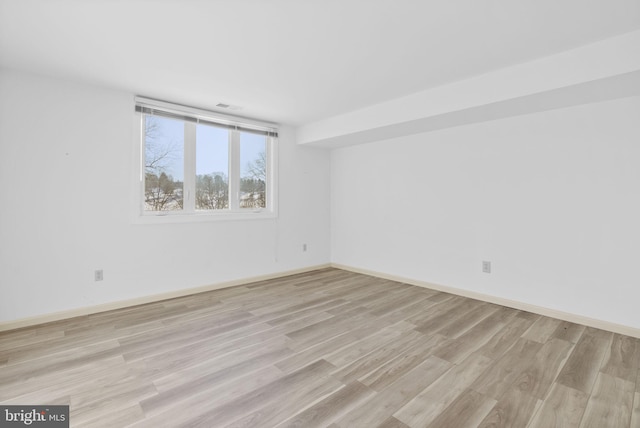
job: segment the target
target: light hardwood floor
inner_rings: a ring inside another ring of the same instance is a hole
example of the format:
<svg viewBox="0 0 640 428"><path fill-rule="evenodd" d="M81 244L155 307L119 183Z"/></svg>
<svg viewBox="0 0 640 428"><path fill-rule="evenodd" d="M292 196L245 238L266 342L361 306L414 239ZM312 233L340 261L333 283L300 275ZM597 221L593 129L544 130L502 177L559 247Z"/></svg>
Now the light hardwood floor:
<svg viewBox="0 0 640 428"><path fill-rule="evenodd" d="M323 270L12 331L0 333L0 401L4 404L70 404L72 426L83 427L325 427L553 427L640 428L640 340L592 328L440 292L335 269Z"/></svg>

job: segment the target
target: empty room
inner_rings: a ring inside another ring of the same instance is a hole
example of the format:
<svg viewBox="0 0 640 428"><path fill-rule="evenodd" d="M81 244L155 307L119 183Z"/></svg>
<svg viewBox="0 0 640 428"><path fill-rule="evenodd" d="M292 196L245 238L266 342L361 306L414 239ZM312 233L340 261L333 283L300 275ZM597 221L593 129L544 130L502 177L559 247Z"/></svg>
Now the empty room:
<svg viewBox="0 0 640 428"><path fill-rule="evenodd" d="M413 1L366 0L0 0L0 427L302 427L363 428L387 427L640 428L640 0Z"/></svg>

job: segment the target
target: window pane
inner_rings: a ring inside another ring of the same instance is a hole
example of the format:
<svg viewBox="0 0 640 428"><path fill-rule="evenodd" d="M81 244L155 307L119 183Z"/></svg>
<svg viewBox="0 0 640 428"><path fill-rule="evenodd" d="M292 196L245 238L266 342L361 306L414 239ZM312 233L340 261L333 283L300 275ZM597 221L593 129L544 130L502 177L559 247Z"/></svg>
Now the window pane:
<svg viewBox="0 0 640 428"><path fill-rule="evenodd" d="M145 133L145 152L144 156L145 174L144 184L145 196L145 211L158 211L181 210L183 206L184 154L184 122L161 117L144 115Z"/></svg>
<svg viewBox="0 0 640 428"><path fill-rule="evenodd" d="M197 210L229 209L229 181L228 177L229 159L229 137L228 130L204 125L197 125L196 136L196 195L195 204Z"/></svg>
<svg viewBox="0 0 640 428"><path fill-rule="evenodd" d="M240 208L266 208L266 137L259 135L248 133L240 133Z"/></svg>

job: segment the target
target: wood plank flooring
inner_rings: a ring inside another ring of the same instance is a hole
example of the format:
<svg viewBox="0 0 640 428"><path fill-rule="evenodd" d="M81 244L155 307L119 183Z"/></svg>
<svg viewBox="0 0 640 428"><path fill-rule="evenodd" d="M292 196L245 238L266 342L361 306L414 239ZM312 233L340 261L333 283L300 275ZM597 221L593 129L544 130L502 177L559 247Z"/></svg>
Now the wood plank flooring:
<svg viewBox="0 0 640 428"><path fill-rule="evenodd" d="M507 427L541 428L560 427L640 428L640 340L630 337L423 288L335 269L323 270L27 328L0 333L0 404L68 404L71 410L71 427Z"/></svg>

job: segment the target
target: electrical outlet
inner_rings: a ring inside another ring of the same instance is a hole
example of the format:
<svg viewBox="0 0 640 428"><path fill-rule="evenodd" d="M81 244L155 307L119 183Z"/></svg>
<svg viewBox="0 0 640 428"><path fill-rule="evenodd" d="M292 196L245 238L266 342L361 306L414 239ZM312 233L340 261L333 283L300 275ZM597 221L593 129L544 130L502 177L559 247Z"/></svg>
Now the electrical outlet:
<svg viewBox="0 0 640 428"><path fill-rule="evenodd" d="M491 262L489 261L483 261L482 264L482 272L485 273L491 273Z"/></svg>
<svg viewBox="0 0 640 428"><path fill-rule="evenodd" d="M307 251L307 245L305 242L302 246L302 251L305 252Z"/></svg>
<svg viewBox="0 0 640 428"><path fill-rule="evenodd" d="M95 270L94 275L94 280L97 281L102 281L103 279L103 270L101 269L99 270Z"/></svg>

